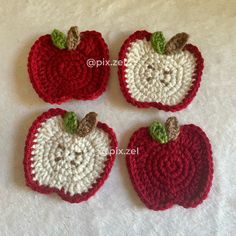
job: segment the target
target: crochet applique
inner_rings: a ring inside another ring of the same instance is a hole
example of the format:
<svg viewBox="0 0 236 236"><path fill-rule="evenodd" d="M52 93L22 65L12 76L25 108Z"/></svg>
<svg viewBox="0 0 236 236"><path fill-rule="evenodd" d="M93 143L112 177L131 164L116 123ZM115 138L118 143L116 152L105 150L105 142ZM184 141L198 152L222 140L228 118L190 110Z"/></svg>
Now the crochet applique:
<svg viewBox="0 0 236 236"><path fill-rule="evenodd" d="M129 142L128 150L139 150L134 154L131 153L126 155L126 163L133 186L140 198L147 207L153 210L163 210L171 208L175 203L186 208L196 207L206 199L211 188L213 176L213 163L211 145L208 138L201 128L192 124L179 126L176 117L170 117L164 125L157 121L153 122L150 127L143 127L134 132Z"/></svg>
<svg viewBox="0 0 236 236"><path fill-rule="evenodd" d="M92 60L93 62L100 61L109 61L109 50L101 34L95 31L89 31L79 32L78 27L75 26L70 28L67 35L66 35L58 30L53 30L50 36L49 34L40 37L33 45L29 54L28 61L28 71L31 82L35 90L42 99L47 102L60 104L61 103L72 99L81 100L90 100L95 99L101 95L105 90L108 82L110 70L109 66L105 65L95 66L90 66L87 61Z"/></svg>
<svg viewBox="0 0 236 236"><path fill-rule="evenodd" d="M108 176L115 160L115 154L110 151L117 149L117 141L114 131L104 123L97 122L96 113L92 112L87 114L84 119L78 120L74 112L67 112L61 109L51 109L38 117L33 123L28 134L25 147L24 167L26 182L27 186L34 190L46 194L55 192L64 200L73 203L78 203L86 200L90 197L95 194L97 190L101 187Z"/></svg>
<svg viewBox="0 0 236 236"><path fill-rule="evenodd" d="M189 37L186 33L178 33L167 42L162 32L156 32L152 34L146 31L136 31L125 41L120 51L119 58L123 63L118 68L118 72L121 89L127 101L132 104L140 108L154 107L162 110L174 112L185 108L188 106L195 96L199 87L204 66L204 61L200 52L197 47L191 44L186 44Z"/></svg>

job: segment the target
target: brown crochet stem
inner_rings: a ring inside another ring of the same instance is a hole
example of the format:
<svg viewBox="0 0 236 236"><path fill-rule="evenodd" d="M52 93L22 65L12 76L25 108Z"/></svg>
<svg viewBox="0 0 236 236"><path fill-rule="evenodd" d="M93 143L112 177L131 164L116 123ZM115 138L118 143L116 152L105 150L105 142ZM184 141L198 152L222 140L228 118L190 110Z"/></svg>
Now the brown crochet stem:
<svg viewBox="0 0 236 236"><path fill-rule="evenodd" d="M77 26L72 26L69 30L67 34L67 37L66 41L67 49L70 50L75 50L80 42L80 36L79 31Z"/></svg>
<svg viewBox="0 0 236 236"><path fill-rule="evenodd" d="M174 52L182 50L187 42L189 38L189 35L187 33L181 32L183 33L179 33L174 36L166 43L165 48L165 54L170 54Z"/></svg>
<svg viewBox="0 0 236 236"><path fill-rule="evenodd" d="M86 136L93 131L93 130L97 125L97 113L93 112L89 112L79 123L78 131L77 132L79 137L84 137Z"/></svg>
<svg viewBox="0 0 236 236"><path fill-rule="evenodd" d="M180 132L180 129L177 118L175 117L170 117L166 120L165 125L166 130L168 137L168 141L176 140L177 139Z"/></svg>

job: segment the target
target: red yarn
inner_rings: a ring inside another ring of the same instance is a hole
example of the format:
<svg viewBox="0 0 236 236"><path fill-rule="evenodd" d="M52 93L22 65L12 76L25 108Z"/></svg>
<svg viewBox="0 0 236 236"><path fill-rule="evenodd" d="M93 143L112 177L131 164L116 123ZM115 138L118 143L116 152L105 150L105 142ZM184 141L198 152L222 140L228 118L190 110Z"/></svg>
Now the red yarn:
<svg viewBox="0 0 236 236"><path fill-rule="evenodd" d="M88 59L101 60L109 60L109 53L108 48L101 34L95 31L86 31L80 33L81 38L78 46L76 50L59 49L53 45L50 35L41 36L34 44L31 49L28 60L28 71L31 83L38 94L44 101L51 103L61 103L71 99L84 100L90 100L95 99L105 91L108 81L110 70L109 66L105 65L89 67L86 63Z"/></svg>
<svg viewBox="0 0 236 236"><path fill-rule="evenodd" d="M56 188L52 188L45 186L40 186L37 182L33 180L33 177L31 165L31 157L32 147L35 143L33 142L38 129L44 121L54 116L63 115L66 111L58 108L56 109L51 109L45 112L38 117L33 123L30 129L26 140L25 149L25 154L23 163L26 181L26 185L35 191L46 194L56 193L64 200L73 203L78 203L86 200L95 194L98 190L104 183L108 176L114 163L115 158L115 154L112 154L107 157L107 161L105 162L105 166L104 171L97 181L88 192L81 194L76 194L72 196L69 194L65 194L63 189L60 190ZM98 122L97 127L101 129L106 132L109 136L110 142L110 148L116 150L117 146L117 142L115 134L113 130L104 123Z"/></svg>
<svg viewBox="0 0 236 236"><path fill-rule="evenodd" d="M186 208L195 207L201 203L207 196L212 184L213 174L213 165L211 145L205 133L197 126L190 124L181 126L179 135L177 139L166 144L161 144L151 138L147 127L140 128L131 137L128 147L130 150L139 148L138 154L134 155L130 154L126 156L127 165L131 180L134 187L140 198L149 209L156 210L164 210L173 206L173 204L177 204Z"/></svg>
<svg viewBox="0 0 236 236"><path fill-rule="evenodd" d="M122 63L122 65L118 67L118 73L120 85L122 91L127 101L128 102L140 108L143 108L154 107L161 110L174 112L186 108L191 102L196 95L197 91L200 86L200 84L202 73L204 66L204 61L200 52L198 48L195 46L191 44L187 44L184 48L184 50L186 50L192 53L196 59L196 66L194 75L192 79L193 79L193 85L191 89L181 103L180 103L176 105L169 106L171 105L165 105L159 102L142 102L138 101L131 97L131 96L128 90L127 85L125 74L126 68L125 63ZM119 60L122 60L124 62L128 48L129 48L131 43L137 40L141 40L145 39L150 40L151 33L148 32L144 30L142 31L137 31L131 35L125 41L121 48L119 55Z"/></svg>

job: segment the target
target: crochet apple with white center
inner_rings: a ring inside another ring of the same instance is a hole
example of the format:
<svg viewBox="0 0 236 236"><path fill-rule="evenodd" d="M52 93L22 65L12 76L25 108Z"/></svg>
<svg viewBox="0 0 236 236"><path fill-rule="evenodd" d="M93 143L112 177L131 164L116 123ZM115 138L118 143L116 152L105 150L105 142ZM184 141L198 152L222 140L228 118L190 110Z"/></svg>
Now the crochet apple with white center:
<svg viewBox="0 0 236 236"><path fill-rule="evenodd" d="M117 148L117 142L115 134L106 124L96 121L97 114L93 112L88 113L82 121L78 121L76 114L73 112L69 112L59 109L51 109L37 118L30 129L26 142L25 150L24 167L26 180L26 184L34 190L45 194L54 192L59 194L61 198L72 203L78 203L87 199L93 195L102 185L108 176L115 160L115 154L111 154L110 150Z"/></svg>
<svg viewBox="0 0 236 236"><path fill-rule="evenodd" d="M128 38L124 43L120 51L119 58L123 63L119 67L119 71L118 72L121 89L127 101L132 104L140 108L153 107L167 111L177 111L185 108L192 100L196 94L200 84L203 68L203 59L200 52L197 47L191 44L186 44L189 36L185 33L178 33L167 42L161 32L156 32L152 34L146 31L137 31Z"/></svg>

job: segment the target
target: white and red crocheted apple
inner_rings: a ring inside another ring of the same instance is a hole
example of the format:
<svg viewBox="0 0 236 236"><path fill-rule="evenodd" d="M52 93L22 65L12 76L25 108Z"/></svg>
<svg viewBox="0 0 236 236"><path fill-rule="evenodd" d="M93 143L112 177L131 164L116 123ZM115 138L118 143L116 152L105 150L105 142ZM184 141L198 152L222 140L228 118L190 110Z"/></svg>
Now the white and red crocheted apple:
<svg viewBox="0 0 236 236"><path fill-rule="evenodd" d="M196 94L200 84L203 67L203 59L200 52L196 46L190 44L186 44L189 36L185 33L179 33L173 37L166 43L164 36L161 32L156 32L152 34L146 31L137 31L128 38L124 43L120 51L119 59L124 63L120 66L118 71L121 89L127 101L141 108L150 107L155 107L167 111L177 111L186 107L192 100Z"/></svg>
<svg viewBox="0 0 236 236"><path fill-rule="evenodd" d="M96 121L96 113L92 112L87 114L79 123L75 113L66 111L59 109L51 109L37 118L30 129L26 142L25 150L24 167L26 180L26 184L34 190L43 193L50 193L54 192L59 194L61 198L72 203L78 203L87 199L93 195L102 185L108 176L115 160L115 154L110 153L111 149L116 149L117 145L116 137L112 129L105 124Z"/></svg>
<svg viewBox="0 0 236 236"><path fill-rule="evenodd" d="M157 121L153 122L149 127L143 127L134 132L129 142L128 149L130 150L134 149L139 151L134 154L131 153L126 156L126 160L128 169L132 183L138 195L147 207L153 210L165 210L177 204L186 208L195 207L202 203L204 199L208 196L212 183L213 173L213 165L211 145L206 135L201 128L193 124L185 125L179 127L176 117L169 117L164 125Z"/></svg>
<svg viewBox="0 0 236 236"><path fill-rule="evenodd" d="M102 94L105 90L108 82L110 69L108 65L92 66L88 65L88 60L95 62L98 61L105 61L109 60L109 50L101 34L95 31L89 31L79 32L77 27L75 26L70 28L67 35L55 29L51 34L43 35L35 42L30 51L28 61L28 71L31 83L38 94L45 101L51 103L61 103L72 99L83 100L90 100L95 99Z"/></svg>

